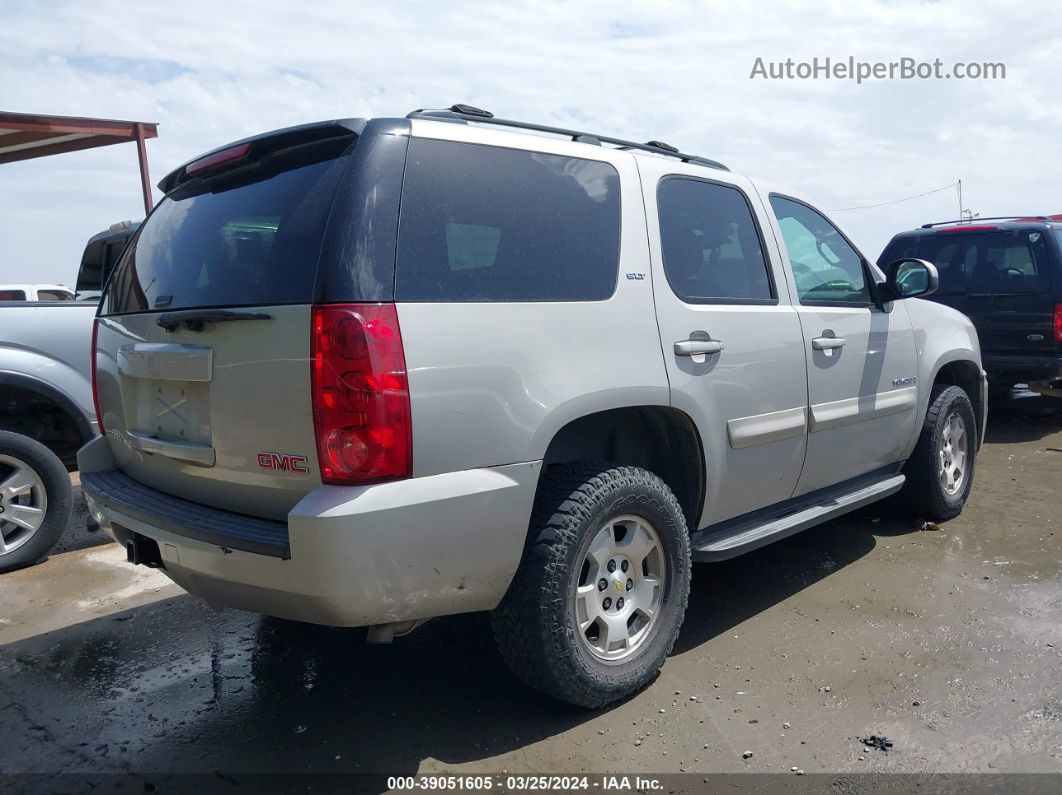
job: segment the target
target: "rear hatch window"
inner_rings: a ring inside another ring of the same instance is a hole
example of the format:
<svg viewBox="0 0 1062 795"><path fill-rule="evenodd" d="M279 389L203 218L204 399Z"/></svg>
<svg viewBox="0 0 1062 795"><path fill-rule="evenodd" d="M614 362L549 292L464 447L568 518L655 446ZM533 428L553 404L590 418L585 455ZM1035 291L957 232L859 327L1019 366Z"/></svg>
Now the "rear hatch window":
<svg viewBox="0 0 1062 795"><path fill-rule="evenodd" d="M1055 300L1051 291L1054 248L1047 229L997 229L981 231L938 231L915 238L898 238L888 248L880 259L883 266L900 257L916 257L930 261L937 267L940 277L939 289L930 298L967 314L977 329L982 350L985 354L1020 355L1047 353L1055 349L1053 322Z"/></svg>
<svg viewBox="0 0 1062 795"><path fill-rule="evenodd" d="M312 301L318 261L329 211L351 143L350 138L281 153L251 167L234 169L231 175L223 174L211 180L194 180L178 188L162 201L143 226L107 284L102 315L178 309L304 303Z"/></svg>
<svg viewBox="0 0 1062 795"><path fill-rule="evenodd" d="M1037 230L1004 231L971 233L947 232L897 240L891 245L882 259L883 265L902 257L917 257L931 262L937 267L940 277L939 294L979 293L1004 294L1040 293L1050 289L1050 253L1045 232Z"/></svg>
<svg viewBox="0 0 1062 795"><path fill-rule="evenodd" d="M355 134L324 128L325 139L294 146L259 140L251 154L181 183L189 166L166 178L167 196L138 231L106 285L94 352L102 424L119 467L134 480L166 493L212 507L277 520L320 481L316 455L310 371L311 316L319 258L338 187L343 181Z"/></svg>

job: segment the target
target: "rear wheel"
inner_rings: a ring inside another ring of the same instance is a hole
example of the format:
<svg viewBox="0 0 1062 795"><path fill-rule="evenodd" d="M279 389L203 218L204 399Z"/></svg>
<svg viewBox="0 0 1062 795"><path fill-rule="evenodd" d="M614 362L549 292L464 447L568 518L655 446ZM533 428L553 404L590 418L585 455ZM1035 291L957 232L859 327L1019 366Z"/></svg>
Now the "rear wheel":
<svg viewBox="0 0 1062 795"><path fill-rule="evenodd" d="M971 490L977 447L977 426L972 405L967 393L958 386L934 385L921 433L914 452L904 467L906 482L897 499L898 506L905 512L935 521L947 520L960 514Z"/></svg>
<svg viewBox="0 0 1062 795"><path fill-rule="evenodd" d="M542 475L527 544L517 575L491 620L502 656L516 675L528 684L555 697L584 707L600 707L636 692L654 679L678 636L687 603L690 578L689 538L684 516L671 490L654 474L638 468L588 462L561 466Z"/></svg>
<svg viewBox="0 0 1062 795"><path fill-rule="evenodd" d="M68 473L59 459L39 442L18 434L0 431L0 573L34 563L46 554L60 538L70 519L72 507L72 496Z"/></svg>

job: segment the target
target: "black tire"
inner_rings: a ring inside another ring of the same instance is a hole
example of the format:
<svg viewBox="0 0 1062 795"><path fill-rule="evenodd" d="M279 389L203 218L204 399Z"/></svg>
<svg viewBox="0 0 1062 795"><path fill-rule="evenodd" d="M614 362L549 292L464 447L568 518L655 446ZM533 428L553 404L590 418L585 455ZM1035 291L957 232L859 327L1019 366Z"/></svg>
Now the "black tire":
<svg viewBox="0 0 1062 795"><path fill-rule="evenodd" d="M934 521L948 520L960 514L968 497L973 481L978 443L976 418L970 398L961 387L937 384L933 387L927 412L915 450L904 466L906 483L894 502L896 507L905 514ZM956 493L948 495L939 477L940 453L945 425L954 413L960 414L968 435L967 462L963 485Z"/></svg>
<svg viewBox="0 0 1062 795"><path fill-rule="evenodd" d="M72 508L72 492L68 472L58 457L42 444L25 436L0 430L0 456L15 459L33 470L42 483L47 502L43 521L35 532L23 544L8 552L0 552L0 574L35 563L47 554L61 537L70 520ZM11 537L16 528L10 523L2 523L4 514L0 512L0 526L5 537ZM4 481L14 470L0 460L0 482Z"/></svg>
<svg viewBox="0 0 1062 795"><path fill-rule="evenodd" d="M684 515L673 493L659 477L642 469L605 463L581 462L559 466L544 473L539 483L528 538L517 574L502 602L492 615L492 626L501 655L515 675L530 686L559 699L585 708L599 708L639 691L655 679L678 635L688 601L691 565L689 535ZM623 660L607 662L594 656L580 637L574 614L574 593L591 540L608 521L628 514L648 521L658 535L666 573L658 615L641 642Z"/></svg>

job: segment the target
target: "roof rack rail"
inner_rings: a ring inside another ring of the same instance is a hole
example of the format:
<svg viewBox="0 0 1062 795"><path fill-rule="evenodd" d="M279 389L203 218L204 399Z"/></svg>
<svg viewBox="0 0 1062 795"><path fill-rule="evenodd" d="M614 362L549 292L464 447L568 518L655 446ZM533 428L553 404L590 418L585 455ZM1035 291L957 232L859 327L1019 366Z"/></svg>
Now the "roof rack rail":
<svg viewBox="0 0 1062 795"><path fill-rule="evenodd" d="M681 152L675 147L660 141L652 141L641 143L563 128L505 119L497 119L491 112L463 104L456 104L447 109L441 110L419 109L410 112L406 118L419 118L490 124L506 127L531 130L569 137L572 141L600 146L606 144L622 149L635 149L678 159L683 162L701 165L722 170L729 171L726 166L715 160Z"/></svg>
<svg viewBox="0 0 1062 795"><path fill-rule="evenodd" d="M962 219L937 222L923 224L921 228L926 229L934 227L955 224L976 224L985 221L1004 221L1008 220L1041 221L1046 221L1050 220L1047 216L1037 215L1014 215L1010 216L984 217L979 217L971 219Z"/></svg>

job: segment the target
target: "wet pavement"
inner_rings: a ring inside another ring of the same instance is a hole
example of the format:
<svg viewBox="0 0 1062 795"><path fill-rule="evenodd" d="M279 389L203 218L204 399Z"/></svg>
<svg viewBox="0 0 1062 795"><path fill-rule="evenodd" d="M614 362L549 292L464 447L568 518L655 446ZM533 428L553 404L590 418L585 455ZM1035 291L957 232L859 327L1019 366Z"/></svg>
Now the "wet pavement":
<svg viewBox="0 0 1062 795"><path fill-rule="evenodd" d="M1062 763L1062 401L1024 395L994 409L970 504L962 516L933 532L873 509L835 521L731 562L697 565L685 628L660 678L646 691L607 711L591 712L559 704L525 688L504 669L482 614L436 620L391 646L366 646L363 632L302 626L235 612L213 612L149 570L124 567L120 549L78 529L65 549L41 565L0 577L0 772L373 773L381 777L443 771L636 772L692 771L813 772L1061 772ZM887 737L892 748L867 750L860 738Z"/></svg>

